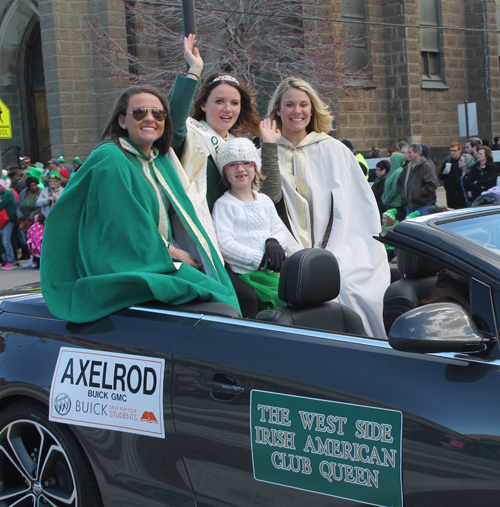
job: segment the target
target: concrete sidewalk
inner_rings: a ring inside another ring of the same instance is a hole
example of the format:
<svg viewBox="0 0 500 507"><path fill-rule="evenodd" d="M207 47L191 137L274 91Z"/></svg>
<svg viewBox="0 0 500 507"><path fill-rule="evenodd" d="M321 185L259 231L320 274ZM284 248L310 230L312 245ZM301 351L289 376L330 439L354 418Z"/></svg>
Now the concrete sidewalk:
<svg viewBox="0 0 500 507"><path fill-rule="evenodd" d="M0 270L0 290L2 290L13 287L21 285L35 283L40 281L40 270L28 268L24 269L21 267L9 270ZM22 267L27 261L20 261Z"/></svg>

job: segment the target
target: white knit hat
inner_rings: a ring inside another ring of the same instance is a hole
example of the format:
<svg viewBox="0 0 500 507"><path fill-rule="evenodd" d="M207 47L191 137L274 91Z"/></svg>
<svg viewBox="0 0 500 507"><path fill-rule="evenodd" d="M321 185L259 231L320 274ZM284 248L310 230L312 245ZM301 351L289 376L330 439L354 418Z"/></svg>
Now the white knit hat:
<svg viewBox="0 0 500 507"><path fill-rule="evenodd" d="M247 138L238 137L240 138L234 138L222 144L218 153L217 160L217 166L222 175L223 167L229 163L243 161L254 161L259 171L261 167L261 159L257 150L252 141Z"/></svg>

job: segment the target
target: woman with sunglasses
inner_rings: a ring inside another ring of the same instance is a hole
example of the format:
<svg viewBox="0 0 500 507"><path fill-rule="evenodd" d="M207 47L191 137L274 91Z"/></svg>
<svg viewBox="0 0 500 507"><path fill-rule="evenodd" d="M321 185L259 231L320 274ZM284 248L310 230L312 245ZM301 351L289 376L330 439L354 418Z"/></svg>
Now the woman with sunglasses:
<svg viewBox="0 0 500 507"><path fill-rule="evenodd" d="M171 149L172 127L165 98L156 88L145 86L133 86L124 91L118 101L103 135L103 142L91 153L52 210L46 224L41 264L41 289L49 309L58 318L75 322L92 321L134 304L152 300L179 305L196 299L225 302L239 309L237 299L228 276L211 241L200 222L192 203L185 193L179 174L183 175L183 170Z"/></svg>
<svg viewBox="0 0 500 507"><path fill-rule="evenodd" d="M384 246L373 239L381 230L380 217L374 196L352 152L340 142L327 134L332 128L332 117L326 106L312 86L304 80L296 78L287 78L280 84L270 100L267 119L262 122L261 135L263 142L262 158L264 163L264 147L273 143L278 162L275 166L267 164L262 191L271 197L291 234L288 240L288 255L302 248L322 248L330 250L337 258L342 276L342 282L338 301L357 312L363 320L367 334L377 337L385 337L382 315L384 293L389 283L390 275Z"/></svg>

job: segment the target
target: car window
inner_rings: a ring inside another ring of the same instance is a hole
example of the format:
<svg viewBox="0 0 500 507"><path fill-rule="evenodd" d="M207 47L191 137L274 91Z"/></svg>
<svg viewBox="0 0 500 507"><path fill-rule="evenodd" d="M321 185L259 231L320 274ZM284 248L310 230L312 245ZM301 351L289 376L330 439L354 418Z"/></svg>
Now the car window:
<svg viewBox="0 0 500 507"><path fill-rule="evenodd" d="M438 223L439 227L454 233L488 250L496 255L500 256L500 214L494 214L494 215L474 217L463 220L456 220L448 222L444 222Z"/></svg>

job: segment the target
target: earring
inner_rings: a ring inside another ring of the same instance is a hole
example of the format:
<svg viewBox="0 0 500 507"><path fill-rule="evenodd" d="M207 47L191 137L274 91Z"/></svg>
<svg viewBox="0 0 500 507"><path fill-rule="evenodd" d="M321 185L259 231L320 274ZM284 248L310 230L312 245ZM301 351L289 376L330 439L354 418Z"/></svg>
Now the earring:
<svg viewBox="0 0 500 507"><path fill-rule="evenodd" d="M125 125L121 125L122 128L125 129L126 129L126 126Z"/></svg>

